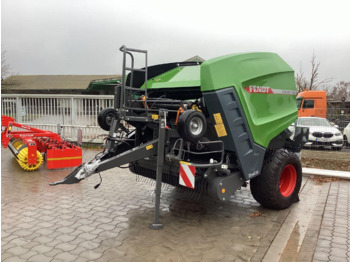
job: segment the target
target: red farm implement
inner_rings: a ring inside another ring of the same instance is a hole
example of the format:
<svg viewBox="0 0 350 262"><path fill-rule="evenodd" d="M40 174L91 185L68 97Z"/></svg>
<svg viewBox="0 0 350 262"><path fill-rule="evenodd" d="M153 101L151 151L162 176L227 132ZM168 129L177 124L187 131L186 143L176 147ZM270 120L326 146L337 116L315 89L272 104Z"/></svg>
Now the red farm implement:
<svg viewBox="0 0 350 262"><path fill-rule="evenodd" d="M2 128L1 139L1 143L4 148L9 148L22 168L27 171L33 171L38 169L42 164L45 157L48 170L49 169L53 169L79 166L82 162L82 149L64 140L57 134L50 131L43 130L14 122L14 118L6 116L1 116L1 124ZM14 126L15 127L23 130L17 131L13 131Z"/></svg>

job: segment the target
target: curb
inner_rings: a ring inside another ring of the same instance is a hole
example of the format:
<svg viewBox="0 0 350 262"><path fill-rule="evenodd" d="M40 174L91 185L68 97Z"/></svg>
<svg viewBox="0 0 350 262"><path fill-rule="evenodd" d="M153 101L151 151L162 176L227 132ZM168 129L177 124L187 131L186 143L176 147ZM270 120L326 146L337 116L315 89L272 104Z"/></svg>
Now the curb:
<svg viewBox="0 0 350 262"><path fill-rule="evenodd" d="M345 171L327 170L323 169L307 168L302 168L302 172L305 176L305 174L310 175L315 175L331 177L335 177L345 179L349 179L350 181L350 172Z"/></svg>

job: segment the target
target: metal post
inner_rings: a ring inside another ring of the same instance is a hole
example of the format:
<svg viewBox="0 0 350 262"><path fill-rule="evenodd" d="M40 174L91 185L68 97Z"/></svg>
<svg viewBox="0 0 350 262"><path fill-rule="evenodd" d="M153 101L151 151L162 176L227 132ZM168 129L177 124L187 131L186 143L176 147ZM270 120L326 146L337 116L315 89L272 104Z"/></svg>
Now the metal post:
<svg viewBox="0 0 350 262"><path fill-rule="evenodd" d="M22 123L22 99L21 97L17 97L16 100L16 115L15 120L20 123L21 121Z"/></svg>
<svg viewBox="0 0 350 262"><path fill-rule="evenodd" d="M163 229L163 224L159 223L160 203L161 188L162 178L162 171L164 155L165 136L166 126L167 126L166 122L167 110L161 109L159 111L159 136L158 143L157 160L156 181L155 196L156 194L155 205L155 212L154 221L150 226L151 229L156 230Z"/></svg>
<svg viewBox="0 0 350 262"><path fill-rule="evenodd" d="M71 98L71 119L72 131L71 136L73 139L78 138L73 136L77 135L77 128L73 127L76 126L78 124L77 121L77 99Z"/></svg>
<svg viewBox="0 0 350 262"><path fill-rule="evenodd" d="M77 132L77 142L78 146L82 147L82 129L79 128Z"/></svg>
<svg viewBox="0 0 350 262"><path fill-rule="evenodd" d="M62 128L60 124L57 124L57 134L61 135L61 128Z"/></svg>

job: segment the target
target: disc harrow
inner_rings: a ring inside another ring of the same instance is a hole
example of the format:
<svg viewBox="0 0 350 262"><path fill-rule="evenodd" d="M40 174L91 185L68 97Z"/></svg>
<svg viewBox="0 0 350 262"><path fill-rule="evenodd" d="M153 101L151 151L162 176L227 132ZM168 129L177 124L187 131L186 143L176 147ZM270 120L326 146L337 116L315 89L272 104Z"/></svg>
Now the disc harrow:
<svg viewBox="0 0 350 262"><path fill-rule="evenodd" d="M79 166L82 162L82 149L79 147L69 142L64 140L57 134L50 131L43 130L14 122L14 118L6 116L1 116L2 133L1 134L1 143L4 148L8 147L15 157L21 168L27 171L36 171L43 163L45 159L46 165L48 169L53 169ZM12 131L13 127L17 127L17 129L23 129L20 131Z"/></svg>

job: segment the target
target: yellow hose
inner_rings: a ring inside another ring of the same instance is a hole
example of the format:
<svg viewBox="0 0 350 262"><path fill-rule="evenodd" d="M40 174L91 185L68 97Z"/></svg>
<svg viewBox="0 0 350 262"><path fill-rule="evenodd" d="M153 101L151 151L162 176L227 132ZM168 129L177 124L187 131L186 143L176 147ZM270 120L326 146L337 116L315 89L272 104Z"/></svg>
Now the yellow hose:
<svg viewBox="0 0 350 262"><path fill-rule="evenodd" d="M19 151L18 156L17 154L18 159L16 159L20 166L26 171L34 171L36 170L42 165L43 161L43 157L39 151L37 151L37 163L35 164L29 165L28 162L28 149L26 146ZM18 148L20 147L19 145ZM17 149L16 146L15 148Z"/></svg>

